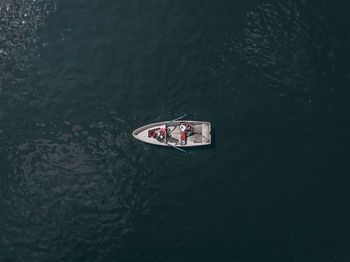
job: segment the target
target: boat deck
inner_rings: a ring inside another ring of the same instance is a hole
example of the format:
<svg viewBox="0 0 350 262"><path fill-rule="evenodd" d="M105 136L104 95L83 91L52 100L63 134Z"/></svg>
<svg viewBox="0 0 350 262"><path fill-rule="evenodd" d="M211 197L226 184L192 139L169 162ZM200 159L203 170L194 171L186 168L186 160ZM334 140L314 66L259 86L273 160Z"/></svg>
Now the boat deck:
<svg viewBox="0 0 350 262"><path fill-rule="evenodd" d="M175 121L173 122L161 122L147 125L135 130L133 133L133 136L141 141L157 145L167 146L172 145L179 147L189 147L207 145L211 144L211 127L209 122L195 121ZM193 126L193 133L186 137L186 144L181 146L181 131L178 125L182 122L185 122ZM166 128L166 138L162 141L156 140L158 139L148 137L148 130L159 128L158 129Z"/></svg>
<svg viewBox="0 0 350 262"><path fill-rule="evenodd" d="M194 126L194 132L190 135L187 138L187 143L190 144L198 144L207 143L209 142L209 138L207 136L208 130L208 126L206 125L199 124L195 125ZM170 143L177 145L180 143L181 135L181 131L178 124L175 126L167 126L168 130L167 142ZM204 130L204 134L203 136L203 132Z"/></svg>

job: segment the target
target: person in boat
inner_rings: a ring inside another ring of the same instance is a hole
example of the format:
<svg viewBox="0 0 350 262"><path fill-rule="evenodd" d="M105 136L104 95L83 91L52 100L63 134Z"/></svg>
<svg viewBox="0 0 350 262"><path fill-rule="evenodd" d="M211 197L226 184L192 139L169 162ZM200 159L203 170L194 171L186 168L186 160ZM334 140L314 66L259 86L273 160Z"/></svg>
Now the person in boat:
<svg viewBox="0 0 350 262"><path fill-rule="evenodd" d="M163 142L165 140L166 134L166 129L164 128L160 128L156 129L153 129L148 131L148 137L151 137L156 139L160 142Z"/></svg>
<svg viewBox="0 0 350 262"><path fill-rule="evenodd" d="M193 127L189 124L187 124L183 122L179 124L179 128L181 132L181 145L185 145L186 143L186 137L190 135L191 135L192 131L193 133Z"/></svg>
<svg viewBox="0 0 350 262"><path fill-rule="evenodd" d="M193 126L189 124L187 124L183 122L184 123L180 123L179 127L181 131L182 132L187 133L185 134L190 135L193 131Z"/></svg>
<svg viewBox="0 0 350 262"><path fill-rule="evenodd" d="M162 128L160 131L160 132L159 136L161 141L163 141L165 139L166 133L166 128Z"/></svg>

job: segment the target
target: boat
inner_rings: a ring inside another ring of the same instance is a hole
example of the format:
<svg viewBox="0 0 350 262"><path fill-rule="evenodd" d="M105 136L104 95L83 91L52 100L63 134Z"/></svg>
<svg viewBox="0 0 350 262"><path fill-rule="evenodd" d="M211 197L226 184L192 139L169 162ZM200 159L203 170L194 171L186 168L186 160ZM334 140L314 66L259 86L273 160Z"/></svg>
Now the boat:
<svg viewBox="0 0 350 262"><path fill-rule="evenodd" d="M187 151L178 148L192 147L203 146L211 144L211 126L210 122L199 121L185 120L177 120L180 118L170 121L166 121L149 124L141 127L133 131L132 135L137 139L150 144L162 146L170 146L185 152Z"/></svg>

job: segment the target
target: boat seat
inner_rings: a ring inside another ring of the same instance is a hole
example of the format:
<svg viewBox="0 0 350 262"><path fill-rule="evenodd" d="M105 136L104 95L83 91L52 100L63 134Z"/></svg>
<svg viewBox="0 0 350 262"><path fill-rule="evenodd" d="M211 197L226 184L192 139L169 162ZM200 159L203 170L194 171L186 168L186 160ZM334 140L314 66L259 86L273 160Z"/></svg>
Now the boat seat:
<svg viewBox="0 0 350 262"><path fill-rule="evenodd" d="M202 125L195 125L194 128L194 133L202 133Z"/></svg>
<svg viewBox="0 0 350 262"><path fill-rule="evenodd" d="M202 134L205 138L209 138L210 137L210 133L209 126L206 124L202 124Z"/></svg>
<svg viewBox="0 0 350 262"><path fill-rule="evenodd" d="M190 135L188 138L188 140L192 142L193 143L201 143L202 141L202 135L200 134L192 134L194 135Z"/></svg>

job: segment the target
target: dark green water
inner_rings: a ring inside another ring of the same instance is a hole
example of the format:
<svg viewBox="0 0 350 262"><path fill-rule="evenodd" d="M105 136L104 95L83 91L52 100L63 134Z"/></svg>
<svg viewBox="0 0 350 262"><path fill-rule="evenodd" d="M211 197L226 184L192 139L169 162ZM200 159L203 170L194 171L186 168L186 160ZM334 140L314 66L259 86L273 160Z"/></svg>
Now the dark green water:
<svg viewBox="0 0 350 262"><path fill-rule="evenodd" d="M0 261L301 261L350 261L349 148L350 17L348 1L191 1L41 0L32 1L0 0ZM142 125L163 120L169 120L188 112L193 113L191 119L210 121L215 131L214 145L206 148L193 149L194 155L188 156L175 150L147 145L133 139L130 132Z"/></svg>

